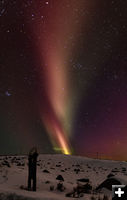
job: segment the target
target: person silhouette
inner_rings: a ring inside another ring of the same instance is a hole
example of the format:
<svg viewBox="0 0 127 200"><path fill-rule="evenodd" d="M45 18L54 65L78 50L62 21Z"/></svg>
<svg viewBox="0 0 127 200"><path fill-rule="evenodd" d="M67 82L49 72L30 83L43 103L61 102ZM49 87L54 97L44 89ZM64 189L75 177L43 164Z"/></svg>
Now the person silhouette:
<svg viewBox="0 0 127 200"><path fill-rule="evenodd" d="M34 147L30 150L28 157L28 190L31 191L31 183L33 179L33 188L32 186L33 191L36 191L36 177L37 163L37 158L38 154L37 149L38 148Z"/></svg>

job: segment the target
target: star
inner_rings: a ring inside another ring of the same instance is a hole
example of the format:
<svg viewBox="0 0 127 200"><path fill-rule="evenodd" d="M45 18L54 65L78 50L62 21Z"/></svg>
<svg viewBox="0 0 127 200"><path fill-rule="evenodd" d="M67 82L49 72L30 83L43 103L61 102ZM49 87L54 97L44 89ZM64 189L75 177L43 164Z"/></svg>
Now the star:
<svg viewBox="0 0 127 200"><path fill-rule="evenodd" d="M8 91L7 92L6 90L5 95L9 97L9 96L13 95Z"/></svg>

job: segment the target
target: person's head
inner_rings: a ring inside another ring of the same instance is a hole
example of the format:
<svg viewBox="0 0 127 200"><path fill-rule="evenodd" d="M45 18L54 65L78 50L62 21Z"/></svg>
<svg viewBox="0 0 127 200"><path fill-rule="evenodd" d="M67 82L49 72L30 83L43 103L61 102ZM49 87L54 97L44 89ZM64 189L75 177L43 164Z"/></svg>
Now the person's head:
<svg viewBox="0 0 127 200"><path fill-rule="evenodd" d="M34 155L32 154L37 153L37 147L34 147L30 150L29 155Z"/></svg>

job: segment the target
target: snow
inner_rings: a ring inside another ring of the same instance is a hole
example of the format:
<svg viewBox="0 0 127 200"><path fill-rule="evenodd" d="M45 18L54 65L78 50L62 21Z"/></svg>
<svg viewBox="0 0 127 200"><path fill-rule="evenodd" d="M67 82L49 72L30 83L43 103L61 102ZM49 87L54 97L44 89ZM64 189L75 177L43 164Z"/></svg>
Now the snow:
<svg viewBox="0 0 127 200"><path fill-rule="evenodd" d="M73 156L59 155L43 155L39 155L38 159L37 174L37 192L28 191L22 188L27 187L28 165L27 156L1 156L0 159L0 200L32 200L60 200L75 199L66 197L66 194L74 190L72 189L77 186L77 179L89 179L93 189L92 193L95 192L96 187L102 183L103 181L107 179L107 175L111 173L123 184L127 184L127 162L116 161L102 160L92 159L84 157ZM103 187L100 194L96 193L96 194L84 194L84 197L79 198L82 199L90 200L92 195L96 198L105 194L109 196L109 199L111 199L111 193L112 192ZM62 175L64 179L63 185L66 189L62 192L57 190L57 185L59 181L55 179L58 175ZM50 186L54 186L54 190L50 192ZM42 172L48 169L49 173Z"/></svg>

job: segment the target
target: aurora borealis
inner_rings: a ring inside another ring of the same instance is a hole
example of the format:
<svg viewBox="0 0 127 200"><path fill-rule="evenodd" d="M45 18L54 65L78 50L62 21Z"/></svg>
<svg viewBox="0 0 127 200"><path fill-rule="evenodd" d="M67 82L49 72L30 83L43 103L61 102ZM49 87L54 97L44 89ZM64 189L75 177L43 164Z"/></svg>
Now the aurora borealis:
<svg viewBox="0 0 127 200"><path fill-rule="evenodd" d="M127 106L127 20L127 3L122 0L114 0L110 1L100 0L91 1L85 0L19 0L7 1L0 2L0 42L1 46L0 51L0 106L0 153L26 152L33 146L37 146L42 153L54 153L61 152L65 154L73 154L94 157L98 154L99 158L122 159L127 159Z"/></svg>

